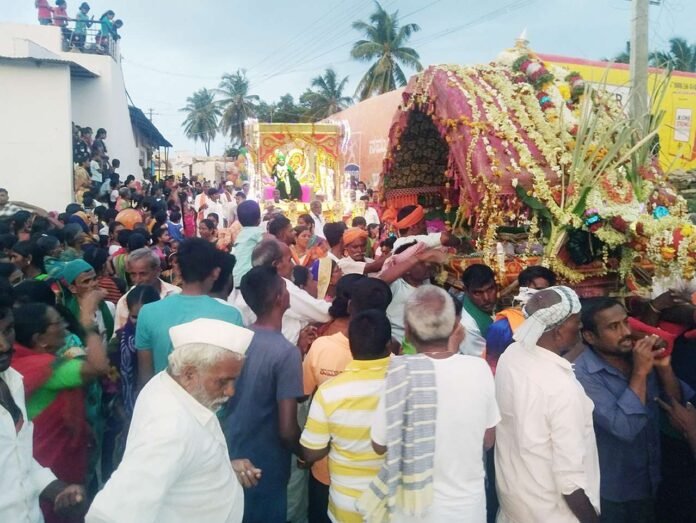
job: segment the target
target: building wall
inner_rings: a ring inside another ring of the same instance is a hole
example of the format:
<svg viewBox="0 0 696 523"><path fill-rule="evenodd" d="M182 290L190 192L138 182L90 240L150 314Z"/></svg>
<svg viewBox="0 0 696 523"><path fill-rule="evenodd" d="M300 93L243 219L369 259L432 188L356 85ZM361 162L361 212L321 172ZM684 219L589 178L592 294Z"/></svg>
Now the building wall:
<svg viewBox="0 0 696 523"><path fill-rule="evenodd" d="M8 189L11 200L17 200L38 205L49 210L63 210L72 199L72 162L70 72L68 65L29 64L0 61L0 186Z"/></svg>
<svg viewBox="0 0 696 523"><path fill-rule="evenodd" d="M360 179L366 182L368 186L376 187L382 168L382 162L386 154L391 123L402 100L403 88L381 95L372 97L332 116L327 121L336 121L345 120L349 123L350 133L347 151L342 160L342 166L358 165L360 170Z"/></svg>
<svg viewBox="0 0 696 523"><path fill-rule="evenodd" d="M95 134L98 128L103 127L108 133L106 143L110 159L117 158L121 161L120 174L124 177L130 173L141 179L142 170L139 166L139 153L135 140L129 113L124 81L120 65L107 56L71 53L66 53L75 62L99 75L97 78L72 78L72 121L81 126L91 126Z"/></svg>
<svg viewBox="0 0 696 523"><path fill-rule="evenodd" d="M36 204L51 210L62 210L72 199L72 147L71 122L94 129L103 127L108 130L107 146L110 158L120 158L121 164L120 173L124 176L131 173L138 177L143 175L138 163L139 155L131 124L123 76L119 63L109 56L62 51L60 28L35 25L0 24L0 56L18 59L35 58L38 62L18 61L0 59L0 185L10 190L10 198ZM94 77L71 76L69 64L42 62L40 60L62 60L75 62L98 76Z"/></svg>

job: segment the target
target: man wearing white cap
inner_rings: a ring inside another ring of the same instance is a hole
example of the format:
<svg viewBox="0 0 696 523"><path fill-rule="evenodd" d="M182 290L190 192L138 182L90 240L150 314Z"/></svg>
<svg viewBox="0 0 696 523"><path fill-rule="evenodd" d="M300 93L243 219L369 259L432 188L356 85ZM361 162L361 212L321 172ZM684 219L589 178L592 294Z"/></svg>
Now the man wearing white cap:
<svg viewBox="0 0 696 523"><path fill-rule="evenodd" d="M246 458L230 462L224 435L215 413L234 393L234 384L243 367L245 353L253 336L253 332L220 320L198 319L191 322L172 327L169 331L174 350L169 356L168 368L153 377L141 391L136 402L123 460L94 501L86 518L87 523L180 523L197 521L215 523L238 523L242 521L244 506L243 486L252 487L262 475Z"/></svg>
<svg viewBox="0 0 696 523"><path fill-rule="evenodd" d="M566 287L558 286L536 292L523 309L526 319L514 334L515 342L500 356L495 380L498 405L502 419L496 428L495 459L496 483L500 504L497 523L520 523L530 521L546 521L556 523L594 523L599 521L599 463L592 416L593 404L576 378L570 363L560 356L578 341L580 325L580 302L574 291Z"/></svg>

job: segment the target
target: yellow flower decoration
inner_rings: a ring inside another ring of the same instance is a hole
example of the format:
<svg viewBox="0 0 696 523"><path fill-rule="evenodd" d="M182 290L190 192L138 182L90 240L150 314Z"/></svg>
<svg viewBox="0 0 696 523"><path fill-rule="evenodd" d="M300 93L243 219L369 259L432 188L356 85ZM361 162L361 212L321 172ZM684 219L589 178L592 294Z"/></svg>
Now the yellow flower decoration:
<svg viewBox="0 0 696 523"><path fill-rule="evenodd" d="M563 99L566 101L570 100L571 96L570 89L567 84L560 84L559 86L558 84L558 89Z"/></svg>

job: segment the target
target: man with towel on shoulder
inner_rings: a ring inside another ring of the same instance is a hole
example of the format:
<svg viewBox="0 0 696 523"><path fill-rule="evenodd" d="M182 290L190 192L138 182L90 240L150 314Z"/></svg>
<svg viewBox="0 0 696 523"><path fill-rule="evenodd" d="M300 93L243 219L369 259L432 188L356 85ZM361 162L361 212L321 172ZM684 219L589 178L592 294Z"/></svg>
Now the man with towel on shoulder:
<svg viewBox="0 0 696 523"><path fill-rule="evenodd" d="M87 523L181 523L193 521L227 523L241 523L244 510L244 498L242 488L256 485L262 472L245 459L230 461L224 435L215 413L234 393L234 384L243 367L245 353L254 335L252 331L221 320L198 319L170 328L169 332L174 351L169 354L169 367L153 377L141 391L136 402L123 460L94 501L86 518Z"/></svg>
<svg viewBox="0 0 696 523"><path fill-rule="evenodd" d="M598 453L593 424L593 403L575 376L571 363L560 355L578 342L580 333L580 302L575 292L568 287L556 286L536 292L523 308L526 319L514 334L515 341L500 357L495 378L497 399L502 419L496 429L495 456L496 483L500 506L497 523L506 523L546 521L556 523L598 523L600 503L600 475Z"/></svg>

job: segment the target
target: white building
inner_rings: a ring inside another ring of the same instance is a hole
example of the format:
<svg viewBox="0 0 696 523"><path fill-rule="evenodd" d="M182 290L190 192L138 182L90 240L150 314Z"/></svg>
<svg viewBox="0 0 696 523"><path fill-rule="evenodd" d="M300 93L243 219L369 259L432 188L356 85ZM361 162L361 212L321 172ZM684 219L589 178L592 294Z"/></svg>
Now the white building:
<svg viewBox="0 0 696 523"><path fill-rule="evenodd" d="M119 172L124 179L129 173L141 178L143 172L138 160L147 161L145 149L139 149L135 139L117 44L110 55L76 51L64 52L60 27L6 24L0 25L0 150L0 186L8 189L11 199L29 202L50 210L62 210L73 198L72 122L82 127L105 128L108 133L106 143L110 159L118 158L121 162Z"/></svg>
<svg viewBox="0 0 696 523"><path fill-rule="evenodd" d="M194 176L199 180L207 180L213 183L219 183L227 180L230 176L239 175L239 170L236 159L220 156L194 156L192 152L188 151L176 151L173 160L173 174L180 177L183 176L189 177Z"/></svg>

